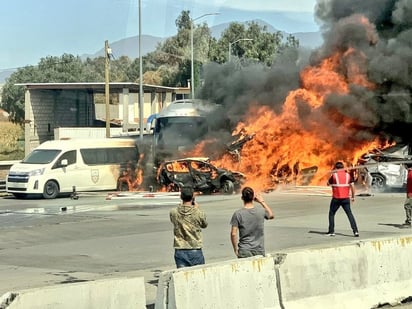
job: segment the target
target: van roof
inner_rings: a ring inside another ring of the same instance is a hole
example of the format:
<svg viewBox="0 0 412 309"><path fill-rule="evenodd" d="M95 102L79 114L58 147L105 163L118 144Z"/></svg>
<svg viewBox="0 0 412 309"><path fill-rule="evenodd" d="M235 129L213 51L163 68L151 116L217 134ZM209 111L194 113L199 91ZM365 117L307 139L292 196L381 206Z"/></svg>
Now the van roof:
<svg viewBox="0 0 412 309"><path fill-rule="evenodd" d="M126 138L101 138L97 139L72 139L52 140L44 142L35 149L52 149L50 148L57 149L55 148L61 149L65 149L81 147L90 148L115 147L130 147L137 146L134 139Z"/></svg>

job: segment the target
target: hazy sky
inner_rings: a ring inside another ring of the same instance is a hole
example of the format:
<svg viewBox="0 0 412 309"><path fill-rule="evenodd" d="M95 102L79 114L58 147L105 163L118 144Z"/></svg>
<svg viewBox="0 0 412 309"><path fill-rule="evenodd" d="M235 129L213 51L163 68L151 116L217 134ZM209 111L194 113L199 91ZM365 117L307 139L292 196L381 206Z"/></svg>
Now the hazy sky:
<svg viewBox="0 0 412 309"><path fill-rule="evenodd" d="M104 41L114 42L124 38L139 35L139 0L133 0L24 0L2 0L0 24L0 40L2 47L0 51L0 72L7 69L21 67L27 65L37 64L42 57L51 56L60 56L64 53L79 55L95 52L104 47ZM291 33L298 32L317 31L318 27L314 20L314 7L317 0L165 0L141 0L142 24L142 34L164 37L176 34L175 20L183 10L189 10L193 19L205 14L219 12L219 15L206 16L196 21L200 23L206 22L209 27L223 23L261 19L271 24L277 29ZM281 19L276 14L280 12L284 13Z"/></svg>

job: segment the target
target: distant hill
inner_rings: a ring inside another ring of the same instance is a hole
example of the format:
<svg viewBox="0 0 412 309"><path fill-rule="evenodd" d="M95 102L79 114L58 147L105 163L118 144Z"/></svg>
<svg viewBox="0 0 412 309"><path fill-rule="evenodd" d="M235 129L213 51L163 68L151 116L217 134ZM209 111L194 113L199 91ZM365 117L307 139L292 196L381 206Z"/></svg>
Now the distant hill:
<svg viewBox="0 0 412 309"><path fill-rule="evenodd" d="M16 71L16 69L10 69L6 70L0 70L0 84L3 84L5 82L6 78L8 78L12 73Z"/></svg>
<svg viewBox="0 0 412 309"><path fill-rule="evenodd" d="M123 55L127 56L132 59L138 58L138 49L139 47L138 36L134 36L111 43L109 44L115 57L119 57ZM297 33L292 33L300 42L300 46L310 48L314 48L320 46L322 42L322 38L320 32L301 32ZM154 51L156 47L167 39L153 36L142 35L142 54L145 55L150 52ZM220 38L223 32L229 26L229 22L210 27L212 36L218 39ZM266 26L268 32L273 32L278 31L270 24L261 20L253 20L261 26ZM86 55L82 55L82 59L88 57L92 58L105 55L103 49L101 49L94 54ZM289 34L285 32L282 32L285 37Z"/></svg>
<svg viewBox="0 0 412 309"><path fill-rule="evenodd" d="M323 40L320 32L300 32L296 33L290 33L300 41L300 46L312 49L318 47L322 44ZM216 38L220 38L223 32L229 27L230 23L225 23L210 27L212 36ZM255 19L257 20L252 20L248 22L242 22L245 24L250 22L254 22L263 27L266 27L267 31L272 33L280 31L274 27L270 24L260 19ZM281 31L285 39L289 33L285 32L286 31Z"/></svg>
<svg viewBox="0 0 412 309"><path fill-rule="evenodd" d="M113 42L109 42L110 47L114 56L117 58L121 56L127 56L132 59L139 58L139 37L137 36L127 38L117 41ZM167 39L159 37L147 35L142 35L142 52L141 50L143 56L155 50L158 45ZM90 58L94 58L104 56L104 48L103 48L93 54L85 54L80 57L83 59Z"/></svg>
<svg viewBox="0 0 412 309"><path fill-rule="evenodd" d="M139 41L138 36L133 36L113 42L108 42L115 58L119 58L121 56L127 56L132 59L138 58L139 46ZM312 49L318 47L322 44L322 37L320 32L300 32L298 33L291 33L300 41L300 46ZM167 38L158 37L149 35L142 35L142 54L143 56L155 50L157 46L166 40ZM219 39L223 32L229 26L229 22L210 27L212 36ZM83 60L87 58L95 58L100 56L104 56L104 50L103 48L91 54L84 54L80 56ZM279 31L267 22L258 19L259 20L252 20L262 26L266 26L268 32L273 32ZM5 71L0 71L0 84L5 82L5 80L16 70L9 70ZM285 37L289 34L285 32L282 32Z"/></svg>

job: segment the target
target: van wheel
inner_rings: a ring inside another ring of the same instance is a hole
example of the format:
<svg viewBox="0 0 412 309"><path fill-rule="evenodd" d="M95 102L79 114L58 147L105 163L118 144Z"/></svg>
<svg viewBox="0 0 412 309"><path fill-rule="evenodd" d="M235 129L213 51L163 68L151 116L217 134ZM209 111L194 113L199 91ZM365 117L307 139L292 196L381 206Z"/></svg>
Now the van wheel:
<svg viewBox="0 0 412 309"><path fill-rule="evenodd" d="M230 180L224 180L221 187L221 192L228 195L233 194L234 190L234 183Z"/></svg>
<svg viewBox="0 0 412 309"><path fill-rule="evenodd" d="M52 180L48 180L44 186L43 197L46 199L52 199L56 198L59 193L59 188L58 183Z"/></svg>

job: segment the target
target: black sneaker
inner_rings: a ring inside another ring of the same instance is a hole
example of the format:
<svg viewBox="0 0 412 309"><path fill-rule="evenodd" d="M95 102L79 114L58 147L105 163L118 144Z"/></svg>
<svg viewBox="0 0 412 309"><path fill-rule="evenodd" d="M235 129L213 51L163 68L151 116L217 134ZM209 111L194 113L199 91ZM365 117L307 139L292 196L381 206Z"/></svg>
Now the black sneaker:
<svg viewBox="0 0 412 309"><path fill-rule="evenodd" d="M359 237L359 233L358 232L354 232L354 237Z"/></svg>

